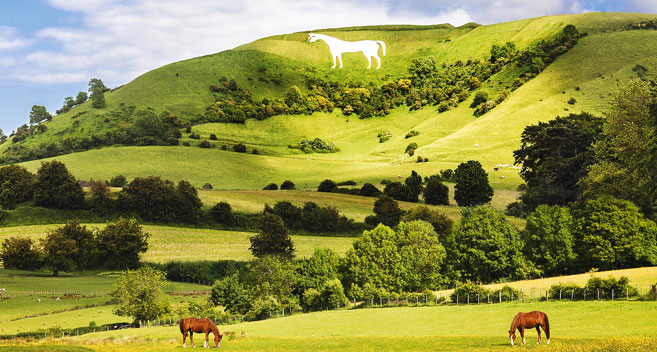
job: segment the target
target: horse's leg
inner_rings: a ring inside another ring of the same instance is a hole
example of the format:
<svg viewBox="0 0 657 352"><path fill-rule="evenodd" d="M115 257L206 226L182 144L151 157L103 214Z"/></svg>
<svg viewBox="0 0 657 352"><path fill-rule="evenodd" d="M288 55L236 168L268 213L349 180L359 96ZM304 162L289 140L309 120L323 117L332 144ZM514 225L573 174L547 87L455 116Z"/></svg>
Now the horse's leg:
<svg viewBox="0 0 657 352"><path fill-rule="evenodd" d="M381 67L381 60L379 56L377 55L373 56L377 59L378 64L379 65L375 68L378 69Z"/></svg>
<svg viewBox="0 0 657 352"><path fill-rule="evenodd" d="M185 348L187 347L186 344L187 333L189 332L185 331L183 333L183 347Z"/></svg>
<svg viewBox="0 0 657 352"><path fill-rule="evenodd" d="M342 55L341 53L338 57L340 64L340 68L343 68L343 63L341 55Z"/></svg>
<svg viewBox="0 0 657 352"><path fill-rule="evenodd" d="M209 348L209 343L208 339L209 331L206 331L205 334L205 339L204 346L205 348Z"/></svg>
<svg viewBox="0 0 657 352"><path fill-rule="evenodd" d="M364 56L366 57L368 62L368 66L367 69L370 69L371 67L371 56L366 54L363 51Z"/></svg>
<svg viewBox="0 0 657 352"><path fill-rule="evenodd" d="M538 339L537 344L540 344L541 342L541 334L540 325L537 325L536 328L538 336Z"/></svg>
<svg viewBox="0 0 657 352"><path fill-rule="evenodd" d="M194 346L195 348L195 345L193 341L193 331L191 330L190 329L189 334L190 342L193 348Z"/></svg>
<svg viewBox="0 0 657 352"><path fill-rule="evenodd" d="M526 341L524 335L525 330L524 327L520 327L519 329L522 340L522 345L525 345L526 343Z"/></svg>
<svg viewBox="0 0 657 352"><path fill-rule="evenodd" d="M336 55L332 53L333 66L331 67L332 69L336 67L336 57L337 57Z"/></svg>

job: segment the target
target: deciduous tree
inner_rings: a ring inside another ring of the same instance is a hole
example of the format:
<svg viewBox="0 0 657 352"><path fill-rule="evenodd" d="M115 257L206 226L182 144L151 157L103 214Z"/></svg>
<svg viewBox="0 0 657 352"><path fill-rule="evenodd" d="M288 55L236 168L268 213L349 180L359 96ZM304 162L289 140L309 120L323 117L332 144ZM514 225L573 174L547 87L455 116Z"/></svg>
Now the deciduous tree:
<svg viewBox="0 0 657 352"><path fill-rule="evenodd" d="M170 308L169 300L163 290L166 280L164 273L148 266L144 266L136 270L129 270L123 272L114 285L111 295L118 303L113 313L120 316L132 317L135 321L141 321L154 320L169 312Z"/></svg>

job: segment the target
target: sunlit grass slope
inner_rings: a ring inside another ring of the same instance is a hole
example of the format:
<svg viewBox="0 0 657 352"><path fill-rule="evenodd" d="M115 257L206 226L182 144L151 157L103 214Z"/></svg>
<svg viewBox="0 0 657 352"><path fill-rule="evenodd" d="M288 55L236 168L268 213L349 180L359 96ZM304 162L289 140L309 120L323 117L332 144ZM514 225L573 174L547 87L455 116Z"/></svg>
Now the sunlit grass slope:
<svg viewBox="0 0 657 352"><path fill-rule="evenodd" d="M405 75L408 64L415 57L432 55L442 62L487 56L492 44L513 41L520 48L553 34L570 23L588 34L535 78L512 93L507 100L480 118L473 117L468 100L455 109L439 115L432 106L410 113L406 107L396 108L390 115L366 120L344 116L338 111L302 116L278 116L262 121L249 120L244 124L204 124L193 128L204 140L214 133L218 138L216 147L243 142L265 155L248 155L197 148L198 141L190 140L192 147L134 147L106 148L57 157L69 166L79 178L108 178L119 173L128 176L161 175L172 180L187 179L199 186L208 181L216 188L259 189L269 183L291 179L301 187L314 187L325 178L373 182L408 175L412 169L426 176L471 159L479 160L489 172L491 181L496 189L514 189L521 181L516 170L506 166L495 172L494 167L513 164L513 150L518 148L524 126L575 112L585 111L601 115L608 106L610 97L621 83L637 77L632 69L637 63L647 68L649 79L657 74L657 31L621 29L628 24L657 18L656 15L621 13L590 13L586 14L542 17L484 26L468 25L457 28L448 25L428 26L383 26L317 30L346 40L373 38L386 41L389 50L380 70L367 70L361 54L345 55L345 69L332 70L326 44L306 42L307 31L264 38L229 51L174 63L144 74L128 84L107 94L108 108L95 111L85 104L55 118L48 124L49 130L28 143L98 132L106 128L123 128L129 121L114 124L105 122L105 113L130 105L159 111L168 110L186 119L201 112L213 99L207 87L222 76L236 79L239 85L252 91L255 98L278 97L293 83L302 87L305 77L314 76L329 80L379 82ZM341 152L328 154L304 154L286 147L303 139L316 137L335 143ZM481 88L497 93L509 85L509 77L496 75ZM410 141L419 145L413 158L403 153ZM393 137L385 143L379 143L377 133L388 130ZM83 111L78 127L73 125L71 117ZM403 138L411 129L421 133L415 138ZM430 162L416 164L417 155L428 158ZM39 161L25 163L32 171L38 167ZM578 102L571 105L566 102L572 97Z"/></svg>

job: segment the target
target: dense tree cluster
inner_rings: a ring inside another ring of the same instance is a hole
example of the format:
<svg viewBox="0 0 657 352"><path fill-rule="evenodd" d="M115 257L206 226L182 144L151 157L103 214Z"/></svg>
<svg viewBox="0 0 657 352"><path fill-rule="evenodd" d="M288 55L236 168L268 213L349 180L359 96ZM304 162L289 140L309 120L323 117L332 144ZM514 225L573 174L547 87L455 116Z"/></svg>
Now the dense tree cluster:
<svg viewBox="0 0 657 352"><path fill-rule="evenodd" d="M105 227L94 231L82 225L76 220L72 220L48 233L38 244L33 243L29 238L13 237L4 240L0 252L0 257L5 268L31 270L46 267L50 268L56 277L60 271L77 270L84 270L94 268L121 269L137 267L140 263L139 255L147 251L149 234L144 232L135 219L121 218L115 222L108 222Z"/></svg>
<svg viewBox="0 0 657 352"><path fill-rule="evenodd" d="M331 206L327 206L323 207L313 202L308 202L304 203L303 207L298 207L287 201L281 201L276 203L273 207L266 206L264 212L274 214L280 217L287 228L294 230L303 230L315 233L327 233L352 232L360 228L355 224L353 219L350 219L343 215L335 208Z"/></svg>

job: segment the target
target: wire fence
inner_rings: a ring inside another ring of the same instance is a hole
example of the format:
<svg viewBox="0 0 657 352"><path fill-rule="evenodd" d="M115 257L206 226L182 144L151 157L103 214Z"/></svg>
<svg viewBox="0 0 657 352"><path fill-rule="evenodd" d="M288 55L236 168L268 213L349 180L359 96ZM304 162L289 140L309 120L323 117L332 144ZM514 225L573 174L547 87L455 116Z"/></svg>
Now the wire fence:
<svg viewBox="0 0 657 352"><path fill-rule="evenodd" d="M111 292L109 291L91 290L87 291L83 290L34 290L26 291L18 290L16 291L12 290L0 291L0 300L6 299L26 297L63 297L72 296L95 297L103 296L107 295Z"/></svg>

